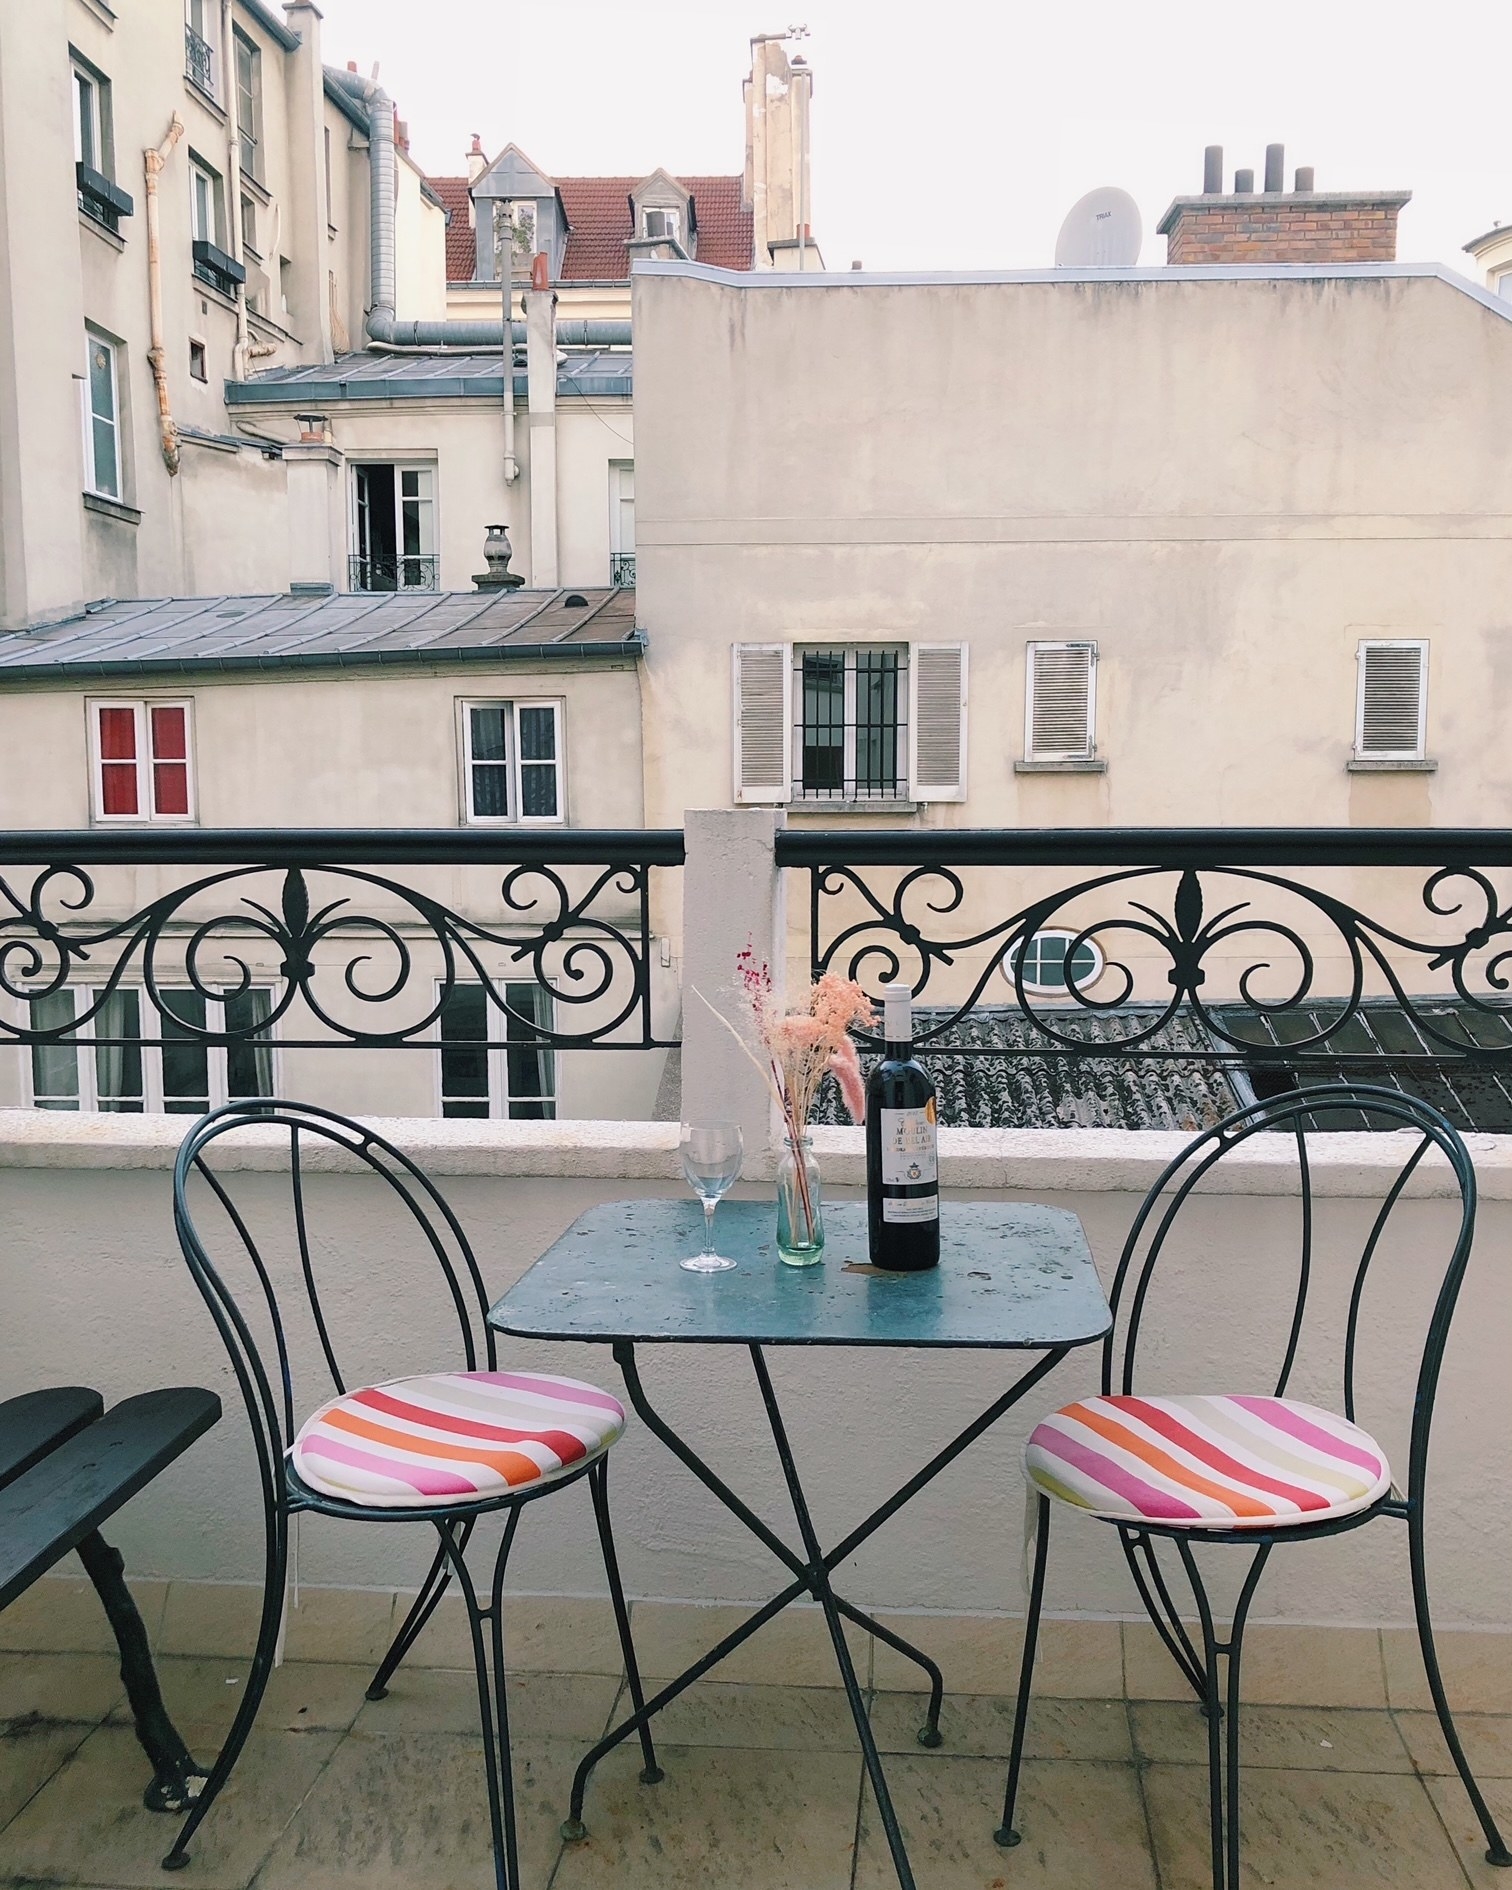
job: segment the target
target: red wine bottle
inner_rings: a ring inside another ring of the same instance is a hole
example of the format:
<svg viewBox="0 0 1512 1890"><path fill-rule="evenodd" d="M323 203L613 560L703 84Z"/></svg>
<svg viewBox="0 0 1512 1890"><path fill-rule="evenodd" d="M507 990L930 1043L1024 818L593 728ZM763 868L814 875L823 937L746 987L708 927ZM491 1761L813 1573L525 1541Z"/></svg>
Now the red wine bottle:
<svg viewBox="0 0 1512 1890"><path fill-rule="evenodd" d="M940 1252L936 1101L933 1083L913 1058L912 994L908 989L889 986L884 991L884 1056L868 1078L866 1125L869 1252L873 1267L908 1272L937 1266Z"/></svg>

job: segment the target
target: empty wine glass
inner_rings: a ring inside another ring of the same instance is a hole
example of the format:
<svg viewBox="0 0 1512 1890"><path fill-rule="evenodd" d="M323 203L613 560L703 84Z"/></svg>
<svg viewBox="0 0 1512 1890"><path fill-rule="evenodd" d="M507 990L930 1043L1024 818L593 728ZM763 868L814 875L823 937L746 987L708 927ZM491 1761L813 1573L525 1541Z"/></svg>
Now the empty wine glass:
<svg viewBox="0 0 1512 1890"><path fill-rule="evenodd" d="M701 1125L683 1124L678 1149L686 1179L703 1204L705 1219L705 1242L703 1252L682 1259L679 1263L683 1269L700 1273L714 1273L735 1268L736 1260L716 1254L713 1248L713 1219L718 1203L740 1175L743 1158L743 1139L740 1127L734 1122L718 1121Z"/></svg>

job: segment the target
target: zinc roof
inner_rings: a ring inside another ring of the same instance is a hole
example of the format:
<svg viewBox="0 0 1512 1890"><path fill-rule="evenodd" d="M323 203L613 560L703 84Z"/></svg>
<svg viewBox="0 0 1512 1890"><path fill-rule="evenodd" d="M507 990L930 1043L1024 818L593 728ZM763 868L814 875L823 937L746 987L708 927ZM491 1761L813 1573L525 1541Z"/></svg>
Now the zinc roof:
<svg viewBox="0 0 1512 1890"><path fill-rule="evenodd" d="M224 392L228 407L286 406L294 402L395 402L411 400L479 399L501 400L505 389L501 351L474 353L437 352L396 354L376 351L357 351L338 356L331 363L307 363L264 371L244 381L227 381ZM633 359L628 352L598 351L567 355L557 366L558 398L631 397L633 390ZM513 386L517 397L527 396L526 369L516 365Z"/></svg>

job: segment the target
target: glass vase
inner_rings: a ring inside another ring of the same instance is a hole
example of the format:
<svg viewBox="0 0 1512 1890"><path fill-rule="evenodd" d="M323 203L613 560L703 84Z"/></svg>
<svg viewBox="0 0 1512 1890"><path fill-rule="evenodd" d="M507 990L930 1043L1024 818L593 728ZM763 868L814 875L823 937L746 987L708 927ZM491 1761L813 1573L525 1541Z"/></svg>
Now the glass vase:
<svg viewBox="0 0 1512 1890"><path fill-rule="evenodd" d="M788 1266L803 1267L815 1264L823 1259L824 1240L820 1173L807 1135L795 1147L792 1137L785 1137L777 1175L777 1240L779 1259Z"/></svg>

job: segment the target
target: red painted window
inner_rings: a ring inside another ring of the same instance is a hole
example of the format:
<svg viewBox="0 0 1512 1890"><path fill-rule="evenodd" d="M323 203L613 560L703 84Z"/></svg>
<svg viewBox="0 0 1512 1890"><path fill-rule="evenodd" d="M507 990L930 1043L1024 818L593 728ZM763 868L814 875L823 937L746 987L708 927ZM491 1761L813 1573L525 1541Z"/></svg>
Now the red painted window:
<svg viewBox="0 0 1512 1890"><path fill-rule="evenodd" d="M165 817L186 817L189 812L187 731L187 709L181 705L150 705L153 792L153 813Z"/></svg>
<svg viewBox="0 0 1512 1890"><path fill-rule="evenodd" d="M106 815L135 815L139 813L136 720L134 709L129 706L113 706L99 709L99 741L102 783L102 812Z"/></svg>

